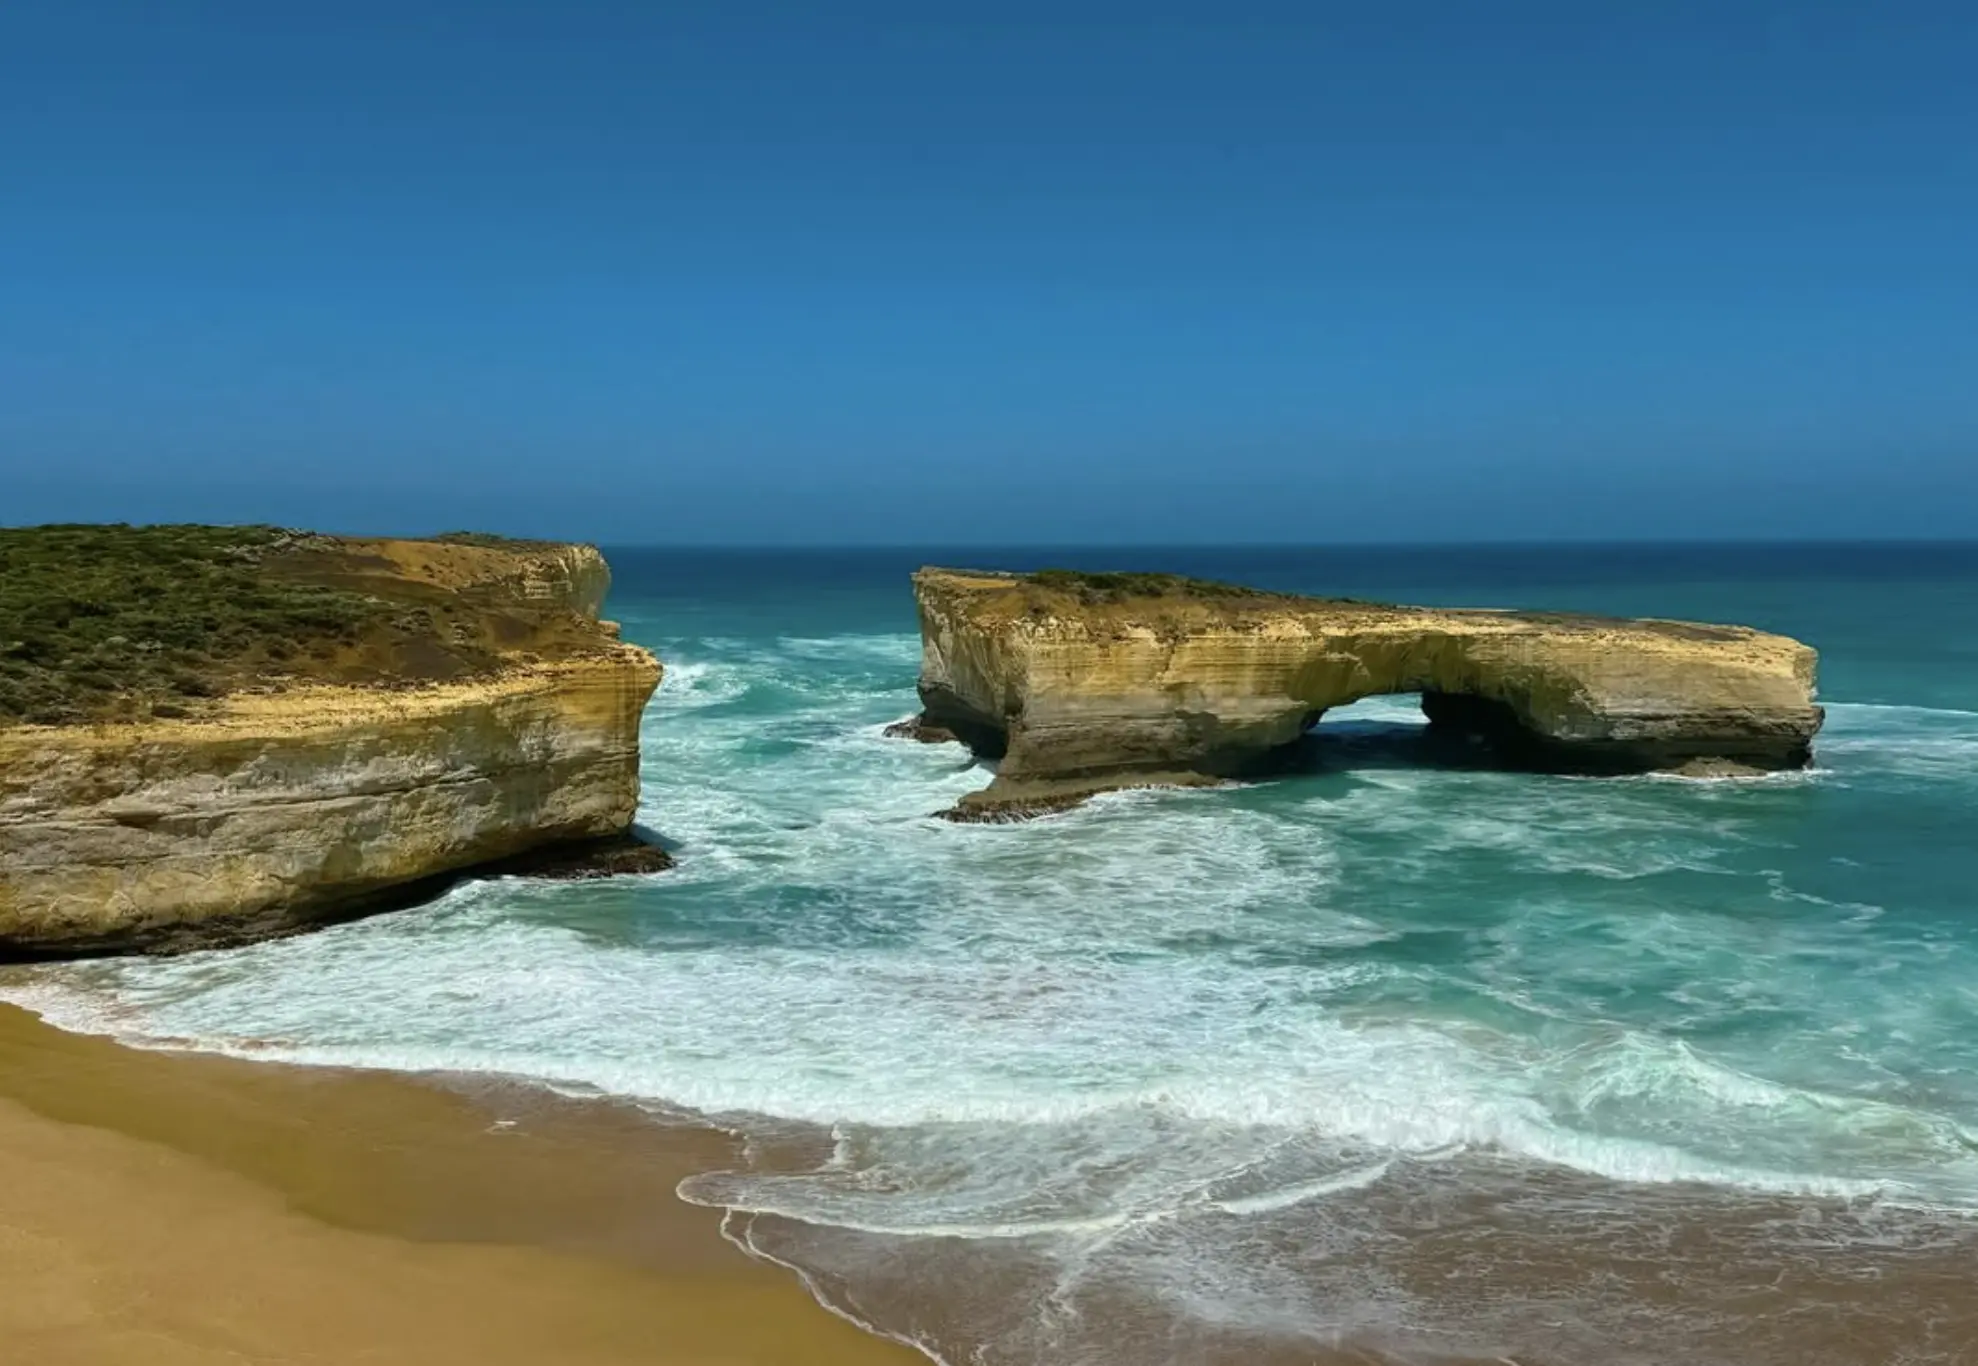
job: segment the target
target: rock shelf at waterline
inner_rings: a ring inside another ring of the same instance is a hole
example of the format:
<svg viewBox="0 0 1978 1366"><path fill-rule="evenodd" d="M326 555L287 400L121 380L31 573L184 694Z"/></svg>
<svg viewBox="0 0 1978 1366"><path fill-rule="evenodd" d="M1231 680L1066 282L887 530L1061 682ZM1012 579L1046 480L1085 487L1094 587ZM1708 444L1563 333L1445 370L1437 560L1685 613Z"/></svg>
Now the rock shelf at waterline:
<svg viewBox="0 0 1978 1366"><path fill-rule="evenodd" d="M1062 807L1104 790L1252 776L1282 765L1326 711L1373 695L1418 693L1433 730L1474 743L1505 766L1585 773L1689 772L1710 776L1805 767L1824 714L1814 702L1817 653L1796 640L1739 626L1486 609L1417 608L1278 594L1161 574L1102 574L1052 570L1019 574L924 568L913 577L923 642L918 729L952 734L998 765L993 782L946 813L958 819L1003 819Z"/></svg>

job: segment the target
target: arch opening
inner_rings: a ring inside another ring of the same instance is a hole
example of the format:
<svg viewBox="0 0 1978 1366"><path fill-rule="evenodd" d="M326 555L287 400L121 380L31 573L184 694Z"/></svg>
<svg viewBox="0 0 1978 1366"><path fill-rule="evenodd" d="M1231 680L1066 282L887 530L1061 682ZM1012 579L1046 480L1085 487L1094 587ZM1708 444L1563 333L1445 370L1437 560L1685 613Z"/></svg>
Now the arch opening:
<svg viewBox="0 0 1978 1366"><path fill-rule="evenodd" d="M1292 768L1325 771L1357 767L1411 767L1534 770L1579 772L1602 767L1597 759L1548 743L1522 722L1512 704L1477 694L1412 690L1370 694L1314 715L1295 747L1296 753L1284 756Z"/></svg>

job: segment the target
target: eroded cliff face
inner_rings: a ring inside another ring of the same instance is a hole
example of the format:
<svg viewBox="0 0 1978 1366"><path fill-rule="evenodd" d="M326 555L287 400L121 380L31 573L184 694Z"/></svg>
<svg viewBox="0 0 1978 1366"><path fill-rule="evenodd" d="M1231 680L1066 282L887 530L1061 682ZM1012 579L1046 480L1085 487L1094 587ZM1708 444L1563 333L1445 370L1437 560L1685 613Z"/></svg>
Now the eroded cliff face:
<svg viewBox="0 0 1978 1366"><path fill-rule="evenodd" d="M298 553L334 556L338 582L416 602L450 600L446 631L463 640L469 626L481 634L474 657L394 636L391 649L430 666L427 676L353 683L290 678L221 697L200 717L98 725L26 725L0 729L0 955L16 956L224 943L378 909L462 869L627 832L639 798L639 718L662 673L657 661L596 619L610 576L593 548L314 539ZM389 655L363 662L367 673L391 666Z"/></svg>
<svg viewBox="0 0 1978 1366"><path fill-rule="evenodd" d="M1377 693L1421 693L1431 722L1478 734L1511 763L1597 773L1671 769L1707 762L1761 770L1804 766L1822 715L1813 700L1816 653L1797 641L1740 627L1531 613L1421 609L1301 598L1176 583L1165 591L1080 593L1078 586L1017 576L928 569L914 578L924 641L920 685L926 725L945 728L999 763L991 788L964 801L962 814L1043 807L1112 787L1210 780L1259 771L1331 709Z"/></svg>
<svg viewBox="0 0 1978 1366"><path fill-rule="evenodd" d="M591 622L597 620L612 579L602 552L590 545L533 542L334 537L302 535L272 558L276 573L342 587L380 590L397 595L439 591L493 611L517 611L538 616L545 611L566 611Z"/></svg>

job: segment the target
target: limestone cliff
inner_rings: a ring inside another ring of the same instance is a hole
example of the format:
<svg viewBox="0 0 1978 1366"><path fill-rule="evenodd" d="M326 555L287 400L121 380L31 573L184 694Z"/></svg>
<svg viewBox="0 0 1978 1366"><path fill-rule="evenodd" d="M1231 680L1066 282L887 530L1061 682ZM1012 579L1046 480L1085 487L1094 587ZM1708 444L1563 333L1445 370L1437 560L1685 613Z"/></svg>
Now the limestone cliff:
<svg viewBox="0 0 1978 1366"><path fill-rule="evenodd" d="M1765 770L1804 766L1823 714L1812 701L1816 655L1800 642L1740 627L1523 612L1410 608L1276 595L1155 575L1004 574L925 569L914 577L924 645L920 684L924 724L952 732L998 766L990 788L963 801L961 815L1053 805L1107 788L1244 775L1266 767L1329 710L1377 693L1421 693L1430 722L1488 740L1507 763L1590 772L1628 772L1713 763Z"/></svg>
<svg viewBox="0 0 1978 1366"><path fill-rule="evenodd" d="M319 651L304 639L281 648L291 667L244 674L209 649L207 682L146 718L0 726L0 955L42 954L222 942L358 913L394 902L458 870L627 832L639 792L638 718L661 676L659 663L597 618L610 576L593 547L488 542L355 540L310 536L283 541L252 565L256 583L274 576L326 586L358 603Z"/></svg>

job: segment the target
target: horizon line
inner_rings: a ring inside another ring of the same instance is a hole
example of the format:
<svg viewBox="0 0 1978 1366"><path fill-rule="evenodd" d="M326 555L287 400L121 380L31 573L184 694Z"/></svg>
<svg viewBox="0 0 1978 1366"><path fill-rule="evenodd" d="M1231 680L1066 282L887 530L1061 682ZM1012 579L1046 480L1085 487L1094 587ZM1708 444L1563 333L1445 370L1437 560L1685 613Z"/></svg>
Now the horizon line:
<svg viewBox="0 0 1978 1366"><path fill-rule="evenodd" d="M1752 537L1578 538L1478 540L1250 541L1038 541L682 542L633 541L610 538L587 539L585 543L608 549L748 553L841 551L1104 550L1242 550L1247 551L1511 549L1598 548L1917 548L1978 549L1978 535L1959 537Z"/></svg>
<svg viewBox="0 0 1978 1366"><path fill-rule="evenodd" d="M273 527L278 530L353 538L425 540L463 533L630 550L743 553L886 551L1202 551L1534 550L1538 549L1845 548L1978 549L1978 533L1956 536L1890 535L1822 535L1554 537L1512 537L1481 539L1221 540L1038 539L902 539L841 541L653 540L549 532L452 527L424 530L347 530L259 521L220 522L116 520L0 523L0 532L37 530L63 527L154 526Z"/></svg>

